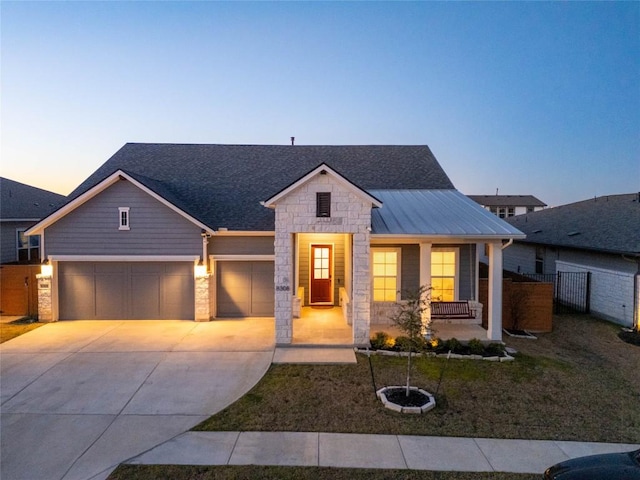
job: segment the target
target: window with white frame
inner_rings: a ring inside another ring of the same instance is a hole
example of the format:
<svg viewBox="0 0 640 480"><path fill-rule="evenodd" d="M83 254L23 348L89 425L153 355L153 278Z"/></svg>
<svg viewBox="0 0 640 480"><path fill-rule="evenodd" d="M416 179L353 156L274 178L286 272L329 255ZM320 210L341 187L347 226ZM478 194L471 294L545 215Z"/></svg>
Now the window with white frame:
<svg viewBox="0 0 640 480"><path fill-rule="evenodd" d="M130 230L130 207L118 207L119 221L119 230Z"/></svg>
<svg viewBox="0 0 640 480"><path fill-rule="evenodd" d="M373 290L373 301L378 302L395 302L399 299L400 285L400 248L372 248L372 268Z"/></svg>
<svg viewBox="0 0 640 480"><path fill-rule="evenodd" d="M432 288L431 295L433 301L456 301L457 293L458 250L456 247L449 249L433 249L431 255L431 274Z"/></svg>
<svg viewBox="0 0 640 480"><path fill-rule="evenodd" d="M17 260L20 262L38 262L40 258L40 236L38 235L26 236L24 228L16 231L17 235Z"/></svg>

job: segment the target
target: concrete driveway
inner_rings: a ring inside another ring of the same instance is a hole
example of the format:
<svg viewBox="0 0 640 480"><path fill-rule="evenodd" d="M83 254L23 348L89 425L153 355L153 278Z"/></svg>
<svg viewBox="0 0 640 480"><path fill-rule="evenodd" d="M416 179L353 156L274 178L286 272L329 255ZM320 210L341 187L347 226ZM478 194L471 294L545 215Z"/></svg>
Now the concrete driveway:
<svg viewBox="0 0 640 480"><path fill-rule="evenodd" d="M104 479L120 463L176 436L232 403L253 387L268 369L274 354L274 319L264 318L199 323L184 321L74 321L52 323L0 345L0 477L4 480L71 479Z"/></svg>

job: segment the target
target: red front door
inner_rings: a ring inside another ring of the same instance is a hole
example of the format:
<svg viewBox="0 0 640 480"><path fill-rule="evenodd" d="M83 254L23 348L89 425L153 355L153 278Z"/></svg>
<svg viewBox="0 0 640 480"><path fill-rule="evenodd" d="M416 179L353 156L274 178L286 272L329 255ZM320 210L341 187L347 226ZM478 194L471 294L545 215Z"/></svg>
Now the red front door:
<svg viewBox="0 0 640 480"><path fill-rule="evenodd" d="M311 282L310 303L314 304L321 303L331 303L332 297L332 245L312 245L311 250Z"/></svg>

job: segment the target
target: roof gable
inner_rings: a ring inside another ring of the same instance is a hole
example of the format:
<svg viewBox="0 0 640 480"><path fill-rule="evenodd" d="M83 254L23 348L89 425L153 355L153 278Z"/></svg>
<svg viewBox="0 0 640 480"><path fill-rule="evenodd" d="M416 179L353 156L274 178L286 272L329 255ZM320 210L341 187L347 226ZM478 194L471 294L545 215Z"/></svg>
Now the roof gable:
<svg viewBox="0 0 640 480"><path fill-rule="evenodd" d="M329 175L341 185L345 188L364 200L372 203L374 207L381 207L382 203L376 198L334 170L325 163L322 163L302 177L289 185L262 203L265 207L274 208L278 201L309 181L319 175Z"/></svg>
<svg viewBox="0 0 640 480"><path fill-rule="evenodd" d="M210 231L211 229L179 208L170 201L161 195L126 172L118 170L99 182L83 193L73 199L29 229L26 233L28 235L38 234L61 218L67 215L117 182L122 180L126 180L172 210L184 217L201 228Z"/></svg>
<svg viewBox="0 0 640 480"><path fill-rule="evenodd" d="M640 255L640 193L604 196L508 218L506 221L527 234L526 242L547 245L613 253Z"/></svg>

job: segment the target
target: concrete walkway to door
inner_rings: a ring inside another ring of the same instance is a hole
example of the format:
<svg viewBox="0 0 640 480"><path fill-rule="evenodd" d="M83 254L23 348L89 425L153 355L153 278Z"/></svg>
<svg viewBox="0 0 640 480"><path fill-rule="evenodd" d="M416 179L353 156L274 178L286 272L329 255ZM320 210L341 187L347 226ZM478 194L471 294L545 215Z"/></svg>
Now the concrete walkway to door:
<svg viewBox="0 0 640 480"><path fill-rule="evenodd" d="M184 321L71 321L52 323L0 345L0 478L7 480L21 479L36 480L104 479L121 462L175 437L237 400L256 384L268 369L274 354L274 318L197 322Z"/></svg>

